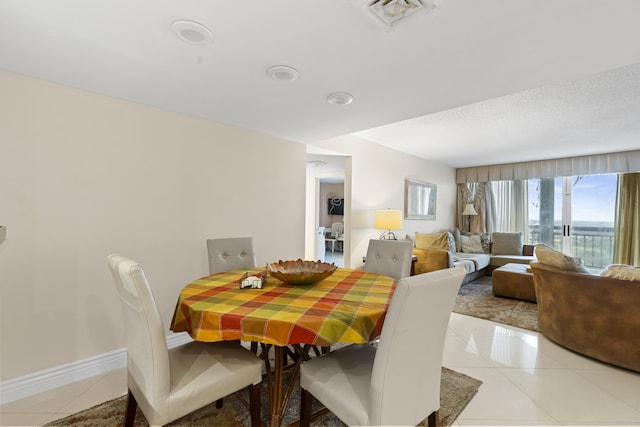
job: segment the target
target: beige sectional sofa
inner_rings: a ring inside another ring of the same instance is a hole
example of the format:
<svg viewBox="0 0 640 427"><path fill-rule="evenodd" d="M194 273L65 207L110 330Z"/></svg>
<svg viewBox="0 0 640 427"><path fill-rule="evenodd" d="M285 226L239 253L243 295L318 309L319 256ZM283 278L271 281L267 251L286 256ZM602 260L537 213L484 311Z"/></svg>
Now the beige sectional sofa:
<svg viewBox="0 0 640 427"><path fill-rule="evenodd" d="M523 245L521 233L491 233L491 240L488 233L478 234L461 232L457 230L434 233L417 233L413 236L407 235L407 239L414 242L414 254L417 258L414 268L416 274L447 268L460 266L466 270L467 274L463 283L466 283L486 274L490 274L496 268L509 263L518 263L527 264L535 259L533 245Z"/></svg>

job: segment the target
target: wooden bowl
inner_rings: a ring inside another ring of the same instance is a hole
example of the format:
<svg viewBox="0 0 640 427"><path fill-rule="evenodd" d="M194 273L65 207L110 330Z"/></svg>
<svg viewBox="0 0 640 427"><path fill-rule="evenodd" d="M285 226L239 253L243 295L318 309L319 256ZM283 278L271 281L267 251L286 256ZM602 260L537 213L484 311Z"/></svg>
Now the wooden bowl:
<svg viewBox="0 0 640 427"><path fill-rule="evenodd" d="M309 261L298 259L299 260L279 261L267 265L267 269L272 276L282 281L292 285L307 285L315 283L324 279L332 275L338 267L333 263L327 263L319 261Z"/></svg>

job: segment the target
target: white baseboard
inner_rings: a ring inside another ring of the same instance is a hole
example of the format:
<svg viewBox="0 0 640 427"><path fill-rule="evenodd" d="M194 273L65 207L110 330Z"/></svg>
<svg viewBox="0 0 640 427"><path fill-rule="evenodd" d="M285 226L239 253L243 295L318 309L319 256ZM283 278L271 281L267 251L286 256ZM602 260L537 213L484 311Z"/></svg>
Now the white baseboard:
<svg viewBox="0 0 640 427"><path fill-rule="evenodd" d="M0 404L4 404L78 381L87 378L108 372L115 369L126 367L126 348L120 349L81 360L40 371L20 377L5 381L0 383ZM167 337L167 346L171 348L193 340L186 334L172 334Z"/></svg>

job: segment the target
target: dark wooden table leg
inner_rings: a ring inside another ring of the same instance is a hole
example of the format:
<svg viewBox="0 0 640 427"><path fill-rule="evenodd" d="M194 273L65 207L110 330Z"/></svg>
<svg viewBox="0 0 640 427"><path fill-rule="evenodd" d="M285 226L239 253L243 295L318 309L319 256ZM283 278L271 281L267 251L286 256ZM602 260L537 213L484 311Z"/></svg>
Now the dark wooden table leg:
<svg viewBox="0 0 640 427"><path fill-rule="evenodd" d="M283 402L283 394L282 396L283 384L284 358L284 347L274 345L274 361L273 372L274 370L273 379L273 392L271 393L270 410L271 419L270 426L277 427L281 425L283 415L281 409Z"/></svg>

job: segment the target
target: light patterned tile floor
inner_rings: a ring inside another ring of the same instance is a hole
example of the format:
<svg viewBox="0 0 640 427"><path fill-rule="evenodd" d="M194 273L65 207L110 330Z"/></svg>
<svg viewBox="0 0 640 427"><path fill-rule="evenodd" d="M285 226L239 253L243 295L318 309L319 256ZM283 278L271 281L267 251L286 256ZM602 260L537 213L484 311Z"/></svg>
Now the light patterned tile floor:
<svg viewBox="0 0 640 427"><path fill-rule="evenodd" d="M537 333L454 313L451 317L442 365L484 381L479 391L454 423L459 426L486 426L509 425L517 426L632 425L640 426L640 374L606 365L563 349ZM0 406L0 426L40 425L126 393L126 372L121 369Z"/></svg>
<svg viewBox="0 0 640 427"><path fill-rule="evenodd" d="M324 261L327 262L331 263L331 262L335 263L337 267L343 267L344 265L344 260L343 253L339 251L333 252L327 250L325 254L325 256Z"/></svg>
<svg viewBox="0 0 640 427"><path fill-rule="evenodd" d="M550 341L538 333L454 313L451 318L443 360L445 366L484 381L478 393L456 420L457 425L640 425L640 374L601 363L567 350Z"/></svg>

